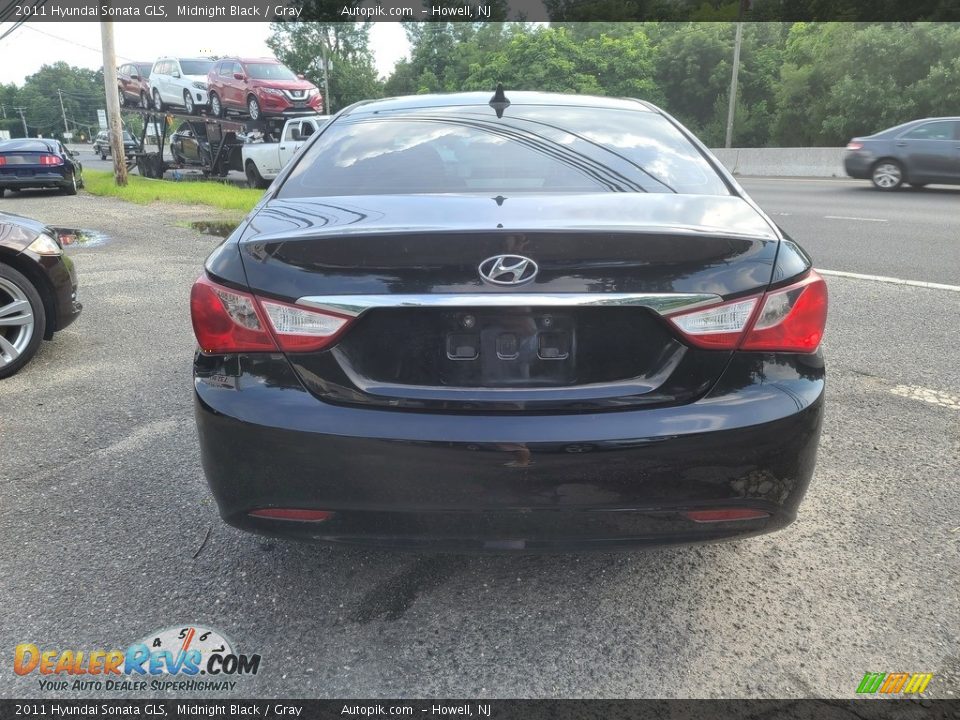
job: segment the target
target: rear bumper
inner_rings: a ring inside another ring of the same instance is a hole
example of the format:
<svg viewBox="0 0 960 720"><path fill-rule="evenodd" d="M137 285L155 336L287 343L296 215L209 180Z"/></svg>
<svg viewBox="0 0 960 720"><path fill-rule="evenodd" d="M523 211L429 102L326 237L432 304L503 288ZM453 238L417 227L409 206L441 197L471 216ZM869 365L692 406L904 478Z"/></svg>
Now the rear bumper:
<svg viewBox="0 0 960 720"><path fill-rule="evenodd" d="M844 156L844 164L845 172L851 177L858 179L869 179L871 176L871 169L874 159L873 155L865 153L862 151L847 151Z"/></svg>
<svg viewBox="0 0 960 720"><path fill-rule="evenodd" d="M457 415L362 409L321 403L303 388L282 356L240 356L214 368L207 358L195 373L196 413L204 470L225 521L249 531L331 541L444 550L541 550L722 540L776 530L792 522L813 472L823 410L824 374L820 355L738 355L710 394L696 402L678 407L566 415ZM320 523L257 519L249 511L272 507L332 510L332 518ZM770 514L760 519L698 524L685 516L687 510L753 508Z"/></svg>
<svg viewBox="0 0 960 720"><path fill-rule="evenodd" d="M24 189L33 188L41 188L64 187L70 184L69 175L65 175L58 173L51 172L49 173L37 173L33 175L26 176L8 175L0 175L0 187Z"/></svg>

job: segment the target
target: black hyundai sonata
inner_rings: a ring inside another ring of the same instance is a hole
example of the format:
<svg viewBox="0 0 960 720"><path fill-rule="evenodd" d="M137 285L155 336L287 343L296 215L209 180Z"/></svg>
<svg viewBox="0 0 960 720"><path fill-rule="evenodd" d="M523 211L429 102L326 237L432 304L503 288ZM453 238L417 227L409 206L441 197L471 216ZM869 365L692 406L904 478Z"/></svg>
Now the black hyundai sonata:
<svg viewBox="0 0 960 720"><path fill-rule="evenodd" d="M541 550L717 540L774 531L792 522L813 472L823 410L824 366L819 347L826 317L826 287L802 249L783 235L696 138L666 113L643 101L501 91L393 99L357 104L338 114L287 167L241 226L210 256L190 298L199 350L195 357L196 414L205 472L225 521L247 530L330 541L445 550Z"/></svg>

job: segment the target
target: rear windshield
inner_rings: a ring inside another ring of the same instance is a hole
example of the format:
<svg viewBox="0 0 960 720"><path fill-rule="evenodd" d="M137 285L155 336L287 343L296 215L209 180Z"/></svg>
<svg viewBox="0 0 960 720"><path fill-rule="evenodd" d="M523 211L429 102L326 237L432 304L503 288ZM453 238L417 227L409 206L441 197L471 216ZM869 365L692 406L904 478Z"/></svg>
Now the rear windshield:
<svg viewBox="0 0 960 720"><path fill-rule="evenodd" d="M302 157L278 193L278 197L448 193L553 193L644 192L722 195L730 194L725 184L698 150L663 116L649 111L567 106L512 105L499 120L492 109L482 105L409 110L344 118L332 123Z"/></svg>
<svg viewBox="0 0 960 720"><path fill-rule="evenodd" d="M24 140L13 140L5 142L0 142L0 152L50 152L53 148L45 142L38 140L22 139Z"/></svg>
<svg viewBox="0 0 960 720"><path fill-rule="evenodd" d="M213 65L213 61L199 60L181 60L180 63L181 69L184 75L207 75Z"/></svg>
<svg viewBox="0 0 960 720"><path fill-rule="evenodd" d="M284 65L273 63L245 63L249 77L260 80L298 80L297 76L289 69Z"/></svg>

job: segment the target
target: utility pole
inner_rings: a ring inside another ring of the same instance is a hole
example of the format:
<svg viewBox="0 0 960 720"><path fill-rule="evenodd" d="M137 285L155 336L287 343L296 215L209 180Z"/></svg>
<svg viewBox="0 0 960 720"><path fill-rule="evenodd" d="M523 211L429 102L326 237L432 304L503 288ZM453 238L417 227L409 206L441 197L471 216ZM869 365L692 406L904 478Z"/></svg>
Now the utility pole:
<svg viewBox="0 0 960 720"><path fill-rule="evenodd" d="M6 110L5 105L1 104L0 105L0 112L2 112L2 119L6 120L7 118Z"/></svg>
<svg viewBox="0 0 960 720"><path fill-rule="evenodd" d="M24 113L25 113L26 108L22 107L16 107L13 109L19 112L22 121L24 133L25 138L29 137L29 132Z"/></svg>
<svg viewBox="0 0 960 720"><path fill-rule="evenodd" d="M101 21L101 32L104 82L106 101L106 108L111 145L115 181L118 186L125 186L127 182L127 170L122 139L122 131L116 69L116 58L114 44L113 22L109 21Z"/></svg>
<svg viewBox="0 0 960 720"><path fill-rule="evenodd" d="M324 71L324 114L332 115L329 88L329 50L328 46L329 36L327 28L323 27L323 40L321 44L321 48Z"/></svg>
<svg viewBox="0 0 960 720"><path fill-rule="evenodd" d="M729 97L729 103L726 129L725 144L725 148L732 148L733 130L738 82L738 77L742 39L743 23L738 21L736 24L736 29L734 53L732 74Z"/></svg>
<svg viewBox="0 0 960 720"><path fill-rule="evenodd" d="M62 114L64 125L64 129L65 133L69 133L69 127L67 121L63 100L62 90L58 89L57 91L59 97Z"/></svg>
<svg viewBox="0 0 960 720"><path fill-rule="evenodd" d="M743 27L743 17L745 12L750 9L751 0L740 0L738 7L733 64L729 98L728 112L725 141L725 148L732 148L733 133L739 69Z"/></svg>

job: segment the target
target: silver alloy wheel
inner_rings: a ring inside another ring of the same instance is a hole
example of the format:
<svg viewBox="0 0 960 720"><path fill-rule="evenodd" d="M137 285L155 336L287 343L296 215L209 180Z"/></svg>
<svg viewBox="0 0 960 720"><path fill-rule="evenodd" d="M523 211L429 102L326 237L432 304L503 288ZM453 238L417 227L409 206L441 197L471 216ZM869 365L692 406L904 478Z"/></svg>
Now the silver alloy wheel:
<svg viewBox="0 0 960 720"><path fill-rule="evenodd" d="M252 120L259 120L261 110L258 102L255 97L251 97L248 102L248 111L249 115Z"/></svg>
<svg viewBox="0 0 960 720"><path fill-rule="evenodd" d="M185 90L183 95L184 99L184 103L185 111L189 114L194 114L195 108L191 91Z"/></svg>
<svg viewBox="0 0 960 720"><path fill-rule="evenodd" d="M874 170L872 177L873 181L879 188L886 189L891 189L900 185L902 181L902 172L897 164L890 162L880 163Z"/></svg>
<svg viewBox="0 0 960 720"><path fill-rule="evenodd" d="M153 99L154 109L159 111L163 111L163 104L158 91L154 88L153 95Z"/></svg>
<svg viewBox="0 0 960 720"><path fill-rule="evenodd" d="M140 98L140 105L142 109L150 109L150 103L148 97L146 93L141 91Z"/></svg>
<svg viewBox="0 0 960 720"><path fill-rule="evenodd" d="M211 114L216 117L221 117L221 105L219 97L216 93L211 93L210 98Z"/></svg>
<svg viewBox="0 0 960 720"><path fill-rule="evenodd" d="M34 333L35 321L30 303L24 291L10 280L0 276L0 369L14 362L29 345Z"/></svg>
<svg viewBox="0 0 960 720"><path fill-rule="evenodd" d="M127 103L123 89L118 89L119 105L121 109L125 107Z"/></svg>

